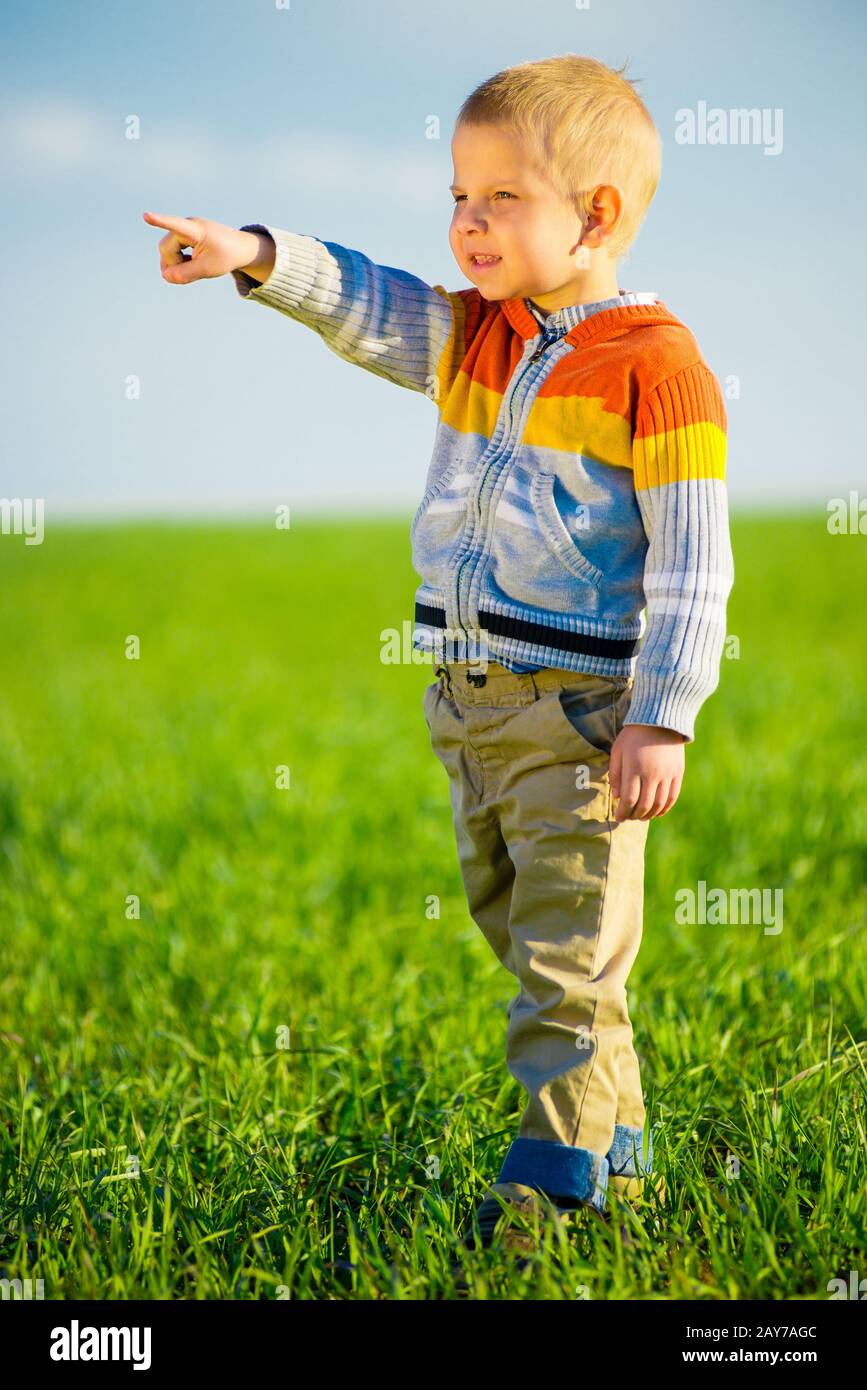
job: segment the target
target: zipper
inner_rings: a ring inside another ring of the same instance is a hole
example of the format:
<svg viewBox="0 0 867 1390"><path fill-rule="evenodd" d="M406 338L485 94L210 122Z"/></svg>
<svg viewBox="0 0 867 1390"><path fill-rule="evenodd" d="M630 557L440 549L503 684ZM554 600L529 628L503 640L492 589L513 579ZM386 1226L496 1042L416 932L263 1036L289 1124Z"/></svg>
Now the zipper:
<svg viewBox="0 0 867 1390"><path fill-rule="evenodd" d="M507 441L511 436L513 422L513 403L521 383L532 365L536 362L553 343L559 341L563 334L559 333L553 336L548 335L547 330L543 328L541 342L528 359L522 372L513 386L509 397L508 422L505 434ZM464 569L470 557L469 553L461 562L457 570L456 584L457 613L459 625L464 626L461 611L461 580ZM481 481L476 493L476 502L480 499L487 478L493 465L502 454L502 450L490 460L482 476ZM481 513L478 518L481 522Z"/></svg>
<svg viewBox="0 0 867 1390"><path fill-rule="evenodd" d="M543 340L540 345L528 359L528 365L536 361L553 342L559 341L560 334L550 338L543 335Z"/></svg>

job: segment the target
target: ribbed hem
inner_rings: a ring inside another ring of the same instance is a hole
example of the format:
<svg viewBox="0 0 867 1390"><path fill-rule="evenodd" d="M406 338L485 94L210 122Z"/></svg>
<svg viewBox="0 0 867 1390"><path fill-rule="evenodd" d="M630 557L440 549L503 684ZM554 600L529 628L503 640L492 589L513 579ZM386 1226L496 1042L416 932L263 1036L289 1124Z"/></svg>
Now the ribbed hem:
<svg viewBox="0 0 867 1390"><path fill-rule="evenodd" d="M253 299L268 306L291 311L300 309L314 289L321 245L317 238L261 224L247 224L239 230L269 234L275 242L275 263L267 280L260 284L242 271L232 272L236 287L241 297Z"/></svg>
<svg viewBox="0 0 867 1390"><path fill-rule="evenodd" d="M609 1170L609 1177L635 1177L652 1171L653 1145L653 1136L652 1129L648 1134L648 1149L646 1161L643 1157L643 1144L644 1132L643 1128L616 1124L613 1143L607 1155Z"/></svg>
<svg viewBox="0 0 867 1390"><path fill-rule="evenodd" d="M583 1204L592 1205L600 1211L605 1211L608 1174L608 1159L593 1152L552 1141L518 1138L512 1142L496 1181L516 1183L535 1188L542 1192L558 1205L565 1206Z"/></svg>
<svg viewBox="0 0 867 1390"><path fill-rule="evenodd" d="M446 659L451 661L478 660L481 650L491 659L516 663L530 669L549 667L605 677L628 678L632 673L634 658L631 654L638 645L640 623L625 625L552 612L545 615L545 623L538 622L538 612L487 598L480 609L480 627L485 633L469 643L460 628L451 629ZM446 627L443 593L423 584L416 591L413 644L423 650L430 650Z"/></svg>

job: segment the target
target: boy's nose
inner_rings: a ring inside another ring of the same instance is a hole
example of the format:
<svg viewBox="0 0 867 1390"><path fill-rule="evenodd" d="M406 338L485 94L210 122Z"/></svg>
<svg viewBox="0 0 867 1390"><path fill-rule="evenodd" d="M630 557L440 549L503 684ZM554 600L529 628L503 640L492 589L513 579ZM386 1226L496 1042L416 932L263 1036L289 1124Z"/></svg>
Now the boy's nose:
<svg viewBox="0 0 867 1390"><path fill-rule="evenodd" d="M462 233L471 228L475 228L482 232L486 229L486 224L482 218L464 205L461 210L454 219L453 225L459 227Z"/></svg>

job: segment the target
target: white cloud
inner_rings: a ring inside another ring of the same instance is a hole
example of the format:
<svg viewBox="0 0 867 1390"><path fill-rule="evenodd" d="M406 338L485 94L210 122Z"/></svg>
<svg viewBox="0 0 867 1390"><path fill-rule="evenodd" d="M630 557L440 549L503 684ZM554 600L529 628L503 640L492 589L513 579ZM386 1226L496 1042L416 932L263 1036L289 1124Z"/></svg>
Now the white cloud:
<svg viewBox="0 0 867 1390"><path fill-rule="evenodd" d="M369 144L358 138L300 130L257 143L216 140L210 133L185 126L175 130L141 110L111 117L81 105L48 100L0 112L0 170L5 180L27 182L69 176L99 179L101 191L108 185L140 188L143 180L183 179L194 169L197 187L211 183L223 189L242 163L247 176L267 183L277 177L305 193L346 192L380 186L388 190L389 203L396 197L420 203L442 202L450 171L447 153L420 137L418 154ZM139 116L140 139L126 139L127 116Z"/></svg>
<svg viewBox="0 0 867 1390"><path fill-rule="evenodd" d="M47 168L91 165L98 159L104 138L98 118L83 108L47 100L43 103L33 103L30 108L3 112L0 116L0 136L5 167L11 165L22 173L43 171Z"/></svg>

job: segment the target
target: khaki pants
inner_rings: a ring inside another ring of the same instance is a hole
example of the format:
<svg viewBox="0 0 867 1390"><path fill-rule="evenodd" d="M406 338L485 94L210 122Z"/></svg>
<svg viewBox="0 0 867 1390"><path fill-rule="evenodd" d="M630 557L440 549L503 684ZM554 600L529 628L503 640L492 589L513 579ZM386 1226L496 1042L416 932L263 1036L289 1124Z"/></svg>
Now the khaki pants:
<svg viewBox="0 0 867 1390"><path fill-rule="evenodd" d="M424 707L433 749L448 773L457 849L469 910L501 963L516 977L520 987L509 1008L506 1048L508 1070L528 1094L528 1104L497 1180L534 1186L567 1208L585 1202L604 1209L606 1189L652 1168L652 1136L644 1137L645 1111L624 986L641 942L644 856L649 821L616 821L608 774L610 748L628 712L633 680L581 674L552 668L519 675L490 660L483 669L461 662L437 665L437 679L424 690Z"/></svg>

